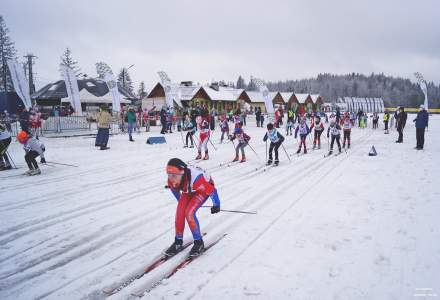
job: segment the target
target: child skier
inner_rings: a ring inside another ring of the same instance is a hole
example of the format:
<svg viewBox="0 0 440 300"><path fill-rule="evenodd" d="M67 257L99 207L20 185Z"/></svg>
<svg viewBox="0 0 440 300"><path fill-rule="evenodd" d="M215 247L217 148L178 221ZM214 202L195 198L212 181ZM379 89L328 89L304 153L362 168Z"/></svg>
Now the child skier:
<svg viewBox="0 0 440 300"><path fill-rule="evenodd" d="M202 149L204 149L205 153L204 160L208 160L209 158L207 145L209 140L210 134L209 124L205 119L201 122L200 127L200 132L199 137L200 139L198 147L198 154L196 158L194 159L198 160L202 158Z"/></svg>
<svg viewBox="0 0 440 300"><path fill-rule="evenodd" d="M316 144L318 145L318 149L322 148L321 147L321 138L320 140L321 135L324 130L324 126L322 122L320 117L318 115L315 117L315 121L312 124L310 128L310 130L315 129L314 131L313 148L314 149L316 148Z"/></svg>
<svg viewBox="0 0 440 300"><path fill-rule="evenodd" d="M263 139L264 142L266 142L268 138L270 141L269 154L269 158L267 162L267 166L268 165L272 164L273 161L272 156L272 151L276 152L275 153L275 160L274 164L277 166L279 164L278 153L278 149L281 145L283 142L285 138L278 132L272 123L268 123L267 126L267 131Z"/></svg>
<svg viewBox="0 0 440 300"><path fill-rule="evenodd" d="M178 202L175 218L175 242L165 251L165 255L172 256L179 252L183 249L183 238L185 223L185 218L192 233L194 241L194 245L190 251L189 255L193 257L200 255L204 249L204 245L200 229L199 222L196 216L196 212L205 202L209 196L212 200L213 204L211 208L211 213L214 214L220 212L220 200L218 194L211 176L207 174L199 168L193 167L189 167L181 160L177 158L171 158L168 163L166 169L168 176L168 186Z"/></svg>
<svg viewBox="0 0 440 300"><path fill-rule="evenodd" d="M194 124L190 119L189 115L187 115L186 114L184 123L183 128L184 131L187 131L186 138L186 144L184 147L188 148L188 139L190 139L191 143L190 149L191 148L195 147L194 146L193 136L195 132L195 128Z"/></svg>
<svg viewBox="0 0 440 300"><path fill-rule="evenodd" d="M330 125L327 132L327 138L329 138L331 132L331 137L330 150L328 154L329 155L331 155L333 151L333 149L334 141L336 140L339 150L340 154L341 153L340 136L340 132L341 128L336 122L333 118L330 122Z"/></svg>
<svg viewBox="0 0 440 300"><path fill-rule="evenodd" d="M308 153L307 152L306 145L306 138L307 136L310 132L309 127L307 126L305 117L303 117L300 122L300 124L296 127L295 132L295 140L297 137L299 131L300 137L300 144L298 149L296 153L299 154L301 151L302 145L304 145L304 154Z"/></svg>
<svg viewBox="0 0 440 300"><path fill-rule="evenodd" d="M343 137L343 146L341 147L345 148L346 140L348 149L350 149L351 139L351 130L354 125L350 119L351 118L347 115L341 120L341 124L343 131L344 136Z"/></svg>
<svg viewBox="0 0 440 300"><path fill-rule="evenodd" d="M222 143L224 139L224 135L229 136L229 126L228 121L225 115L222 115L220 121L221 119L220 123L221 133L222 131L220 143Z"/></svg>
<svg viewBox="0 0 440 300"><path fill-rule="evenodd" d="M11 137L10 133L6 130L6 126L2 124L0 124L0 171L7 170L11 169L12 167L9 160L8 156L6 152L11 142Z"/></svg>
<svg viewBox="0 0 440 300"><path fill-rule="evenodd" d="M41 157L41 164L46 162L44 157L45 145L40 142L36 139L32 138L29 134L24 131L20 131L17 136L17 140L24 145L24 149L26 153L25 160L29 168L25 175L30 175L30 176L42 174L38 166L37 162L35 158L39 156Z"/></svg>
<svg viewBox="0 0 440 300"><path fill-rule="evenodd" d="M244 149L247 146L250 139L250 135L249 137L246 133L245 134L242 128L235 128L233 135L230 136L230 140L232 141L237 138L238 142L238 143L236 147L235 146L236 155L232 162L234 162L239 160L239 150L241 150L242 156L241 163L246 161L246 159Z"/></svg>
<svg viewBox="0 0 440 300"><path fill-rule="evenodd" d="M292 130L294 126L293 122L293 118L289 118L286 123L286 135L290 135L288 134L292 135Z"/></svg>

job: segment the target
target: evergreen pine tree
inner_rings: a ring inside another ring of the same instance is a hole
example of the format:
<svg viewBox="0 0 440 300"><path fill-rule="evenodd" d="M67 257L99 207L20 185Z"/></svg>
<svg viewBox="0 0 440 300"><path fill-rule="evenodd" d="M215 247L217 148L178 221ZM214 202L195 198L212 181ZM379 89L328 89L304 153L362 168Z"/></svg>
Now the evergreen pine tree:
<svg viewBox="0 0 440 300"><path fill-rule="evenodd" d="M144 81L141 81L139 87L138 92L137 94L139 99L142 99L147 96L147 94Z"/></svg>
<svg viewBox="0 0 440 300"><path fill-rule="evenodd" d="M118 75L118 83L128 91L132 94L133 94L134 87L133 89L133 83L127 69L126 68L122 68Z"/></svg>
<svg viewBox="0 0 440 300"><path fill-rule="evenodd" d="M60 58L61 58L61 63L59 64L64 65L70 67L74 72L77 78L80 75L81 71L79 67L78 66L78 62L73 59L72 56L71 50L68 48L67 47L65 51L63 54Z"/></svg>
<svg viewBox="0 0 440 300"><path fill-rule="evenodd" d="M14 42L10 38L8 34L9 30L6 25L4 21L3 16L0 15L0 75L0 91L14 91L14 90L7 64L7 59L15 59L17 51L14 46Z"/></svg>
<svg viewBox="0 0 440 300"><path fill-rule="evenodd" d="M246 83L243 77L240 75L237 81L236 86L237 89L246 89L247 87Z"/></svg>

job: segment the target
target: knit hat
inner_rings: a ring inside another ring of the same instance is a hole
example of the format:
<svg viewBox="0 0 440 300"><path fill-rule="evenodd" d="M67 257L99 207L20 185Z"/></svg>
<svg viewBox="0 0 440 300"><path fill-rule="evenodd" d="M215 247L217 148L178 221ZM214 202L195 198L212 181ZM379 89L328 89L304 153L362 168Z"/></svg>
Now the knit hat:
<svg viewBox="0 0 440 300"><path fill-rule="evenodd" d="M23 144L23 143L27 142L26 141L29 137L29 135L24 131L20 131L17 135L17 137L16 137L19 142Z"/></svg>
<svg viewBox="0 0 440 300"><path fill-rule="evenodd" d="M421 110L424 110L425 108L423 104L421 104L420 107Z"/></svg>

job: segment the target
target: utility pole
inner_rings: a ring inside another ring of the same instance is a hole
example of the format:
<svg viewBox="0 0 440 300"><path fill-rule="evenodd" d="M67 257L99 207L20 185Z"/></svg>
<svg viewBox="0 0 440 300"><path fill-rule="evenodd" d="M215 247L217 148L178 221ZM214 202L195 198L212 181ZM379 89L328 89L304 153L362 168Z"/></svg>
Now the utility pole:
<svg viewBox="0 0 440 300"><path fill-rule="evenodd" d="M33 58L37 58L37 57L30 53L23 57L27 58L28 75L29 85L29 90L30 94L33 94L35 91L35 87L33 81L33 76L32 65L34 64L33 59Z"/></svg>

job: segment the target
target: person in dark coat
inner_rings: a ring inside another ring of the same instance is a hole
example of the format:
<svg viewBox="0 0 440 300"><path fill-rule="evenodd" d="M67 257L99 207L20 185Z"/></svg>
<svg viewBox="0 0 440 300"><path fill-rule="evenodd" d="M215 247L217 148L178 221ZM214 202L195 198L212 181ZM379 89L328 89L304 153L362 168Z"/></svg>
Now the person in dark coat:
<svg viewBox="0 0 440 300"><path fill-rule="evenodd" d="M165 108L166 107L162 107L162 108L160 112L160 121L162 126L161 133L161 134L165 134L166 133L167 117L167 112Z"/></svg>
<svg viewBox="0 0 440 300"><path fill-rule="evenodd" d="M429 117L428 113L425 109L424 105L420 105L420 110L417 115L417 117L412 121L415 122L416 132L416 138L417 144L415 148L415 149L420 150L422 150L424 146L424 139L425 129L428 125Z"/></svg>
<svg viewBox="0 0 440 300"><path fill-rule="evenodd" d="M403 141L403 130L406 124L407 118L407 114L404 110L404 107L400 107L399 110L399 111L396 117L397 130L399 135L397 140L396 143L402 143Z"/></svg>
<svg viewBox="0 0 440 300"><path fill-rule="evenodd" d="M23 106L19 106L17 110L19 117L19 123L22 130L29 134L31 134L30 123L30 114L28 110L24 107Z"/></svg>

